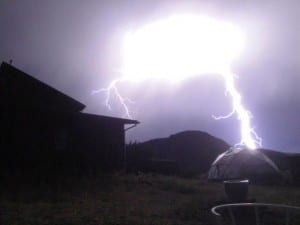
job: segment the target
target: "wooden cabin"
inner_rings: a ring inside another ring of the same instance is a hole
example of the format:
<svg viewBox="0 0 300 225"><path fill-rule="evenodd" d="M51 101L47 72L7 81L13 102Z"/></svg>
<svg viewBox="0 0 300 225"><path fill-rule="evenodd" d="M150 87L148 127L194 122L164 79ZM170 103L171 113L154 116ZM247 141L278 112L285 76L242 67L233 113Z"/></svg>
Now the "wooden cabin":
<svg viewBox="0 0 300 225"><path fill-rule="evenodd" d="M12 66L6 63L2 63L0 70L0 151L1 155L0 164L1 169L0 173L5 176L16 173L31 173L42 171L42 175L46 171L50 174L69 172L76 174L93 173L100 170L113 170L122 168L124 164L125 144L125 125L131 124L136 125L139 121L91 114L81 112L85 107L85 105Z"/></svg>

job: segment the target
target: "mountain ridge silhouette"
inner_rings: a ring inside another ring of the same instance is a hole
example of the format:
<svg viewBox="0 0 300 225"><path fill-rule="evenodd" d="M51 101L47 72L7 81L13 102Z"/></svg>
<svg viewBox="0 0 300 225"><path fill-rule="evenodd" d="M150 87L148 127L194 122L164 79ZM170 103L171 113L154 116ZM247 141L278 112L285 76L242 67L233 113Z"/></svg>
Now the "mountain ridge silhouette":
<svg viewBox="0 0 300 225"><path fill-rule="evenodd" d="M153 139L140 143L136 143L128 146L128 167L135 171L158 172L162 172L167 168L168 173L173 170L175 175L179 173L185 175L190 175L204 173L208 172L211 165L220 154L228 150L231 146L225 141L206 132L198 130L187 130L185 131L179 132L166 137ZM290 162L289 155L286 153L270 149L261 148L257 149L262 152L272 160L281 170L285 171L290 169ZM163 167L163 170L157 167Z"/></svg>
<svg viewBox="0 0 300 225"><path fill-rule="evenodd" d="M134 151L133 148L141 153L137 160L140 160L139 166L142 171L143 163L147 165L147 160L163 160L176 162L182 174L194 174L207 172L211 164L217 156L228 149L231 146L223 140L219 138L215 137L211 135L206 132L195 130L188 130L173 134L168 137L152 139L141 143L135 144L131 151ZM130 151L130 146L129 148L129 153Z"/></svg>

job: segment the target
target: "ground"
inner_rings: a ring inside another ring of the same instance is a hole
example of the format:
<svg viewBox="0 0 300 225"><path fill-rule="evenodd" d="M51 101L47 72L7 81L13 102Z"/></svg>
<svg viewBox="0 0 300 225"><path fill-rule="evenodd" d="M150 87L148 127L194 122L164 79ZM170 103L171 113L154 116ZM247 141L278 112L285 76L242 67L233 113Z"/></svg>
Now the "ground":
<svg viewBox="0 0 300 225"><path fill-rule="evenodd" d="M186 224L191 225L208 225L216 223L210 212L211 207L225 200L225 196L222 184L208 183L203 177L191 178L183 178L168 176L145 174L136 175L121 173L103 174L96 178L86 178L76 179L64 179L54 185L43 182L36 184L25 184L14 187L7 185L1 185L0 208L0 225L7 225L49 225L122 225L153 225L157 224L172 225ZM255 198L257 202L276 203L282 203L296 206L300 204L300 190L295 187L279 186L281 187L250 185L249 198Z"/></svg>

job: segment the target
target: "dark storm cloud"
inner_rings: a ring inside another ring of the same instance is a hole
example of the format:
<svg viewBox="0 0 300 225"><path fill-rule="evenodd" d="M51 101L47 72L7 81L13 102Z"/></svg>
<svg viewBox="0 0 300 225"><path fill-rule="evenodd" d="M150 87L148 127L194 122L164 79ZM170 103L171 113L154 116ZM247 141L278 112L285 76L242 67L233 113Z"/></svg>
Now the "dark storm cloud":
<svg viewBox="0 0 300 225"><path fill-rule="evenodd" d="M1 0L0 5L0 61L14 60L13 64L49 84L79 100L88 106L86 111L101 114L121 116L121 108L115 103L112 113L103 106L104 95L91 95L91 91L105 86L113 79L120 75L117 70L121 63L121 46L124 33L154 19L182 12L203 13L237 24L247 36L247 47L232 69L238 74L237 87L241 92L246 107L252 111L254 116L253 122L258 132L264 139L264 146L282 150L300 150L300 141L298 137L300 126L298 115L300 111L299 101L300 95L300 33L300 3L296 1L159 1L33 1L10 1ZM239 141L238 123L235 118L221 121L214 121L211 116L225 114L230 111L230 100L224 96L224 84L219 76L202 76L175 86L171 84L147 82L139 84L123 84L121 90L136 101L132 107L135 117L143 123L128 132L128 137L132 139L143 140L155 137L165 136L184 129L197 129L207 131L226 140L232 144Z"/></svg>

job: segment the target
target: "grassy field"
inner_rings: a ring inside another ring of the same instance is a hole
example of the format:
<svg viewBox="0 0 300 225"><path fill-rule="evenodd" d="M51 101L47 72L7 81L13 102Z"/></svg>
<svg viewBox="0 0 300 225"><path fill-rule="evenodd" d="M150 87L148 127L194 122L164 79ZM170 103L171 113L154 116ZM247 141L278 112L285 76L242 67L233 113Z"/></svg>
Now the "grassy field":
<svg viewBox="0 0 300 225"><path fill-rule="evenodd" d="M191 225L204 225L215 224L209 211L211 207L225 200L223 185L208 183L202 178L187 179L169 176L153 175L131 175L119 173L111 175L101 175L97 179L83 178L76 181L65 179L55 185L49 186L45 181L34 186L30 185L8 186L2 185L0 200L0 225L33 225L37 224L66 225L118 225L122 224L143 225L157 224L174 225L184 224ZM255 198L257 202L280 203L295 205L300 205L300 192L297 188L289 187L259 186L250 186L250 197Z"/></svg>

